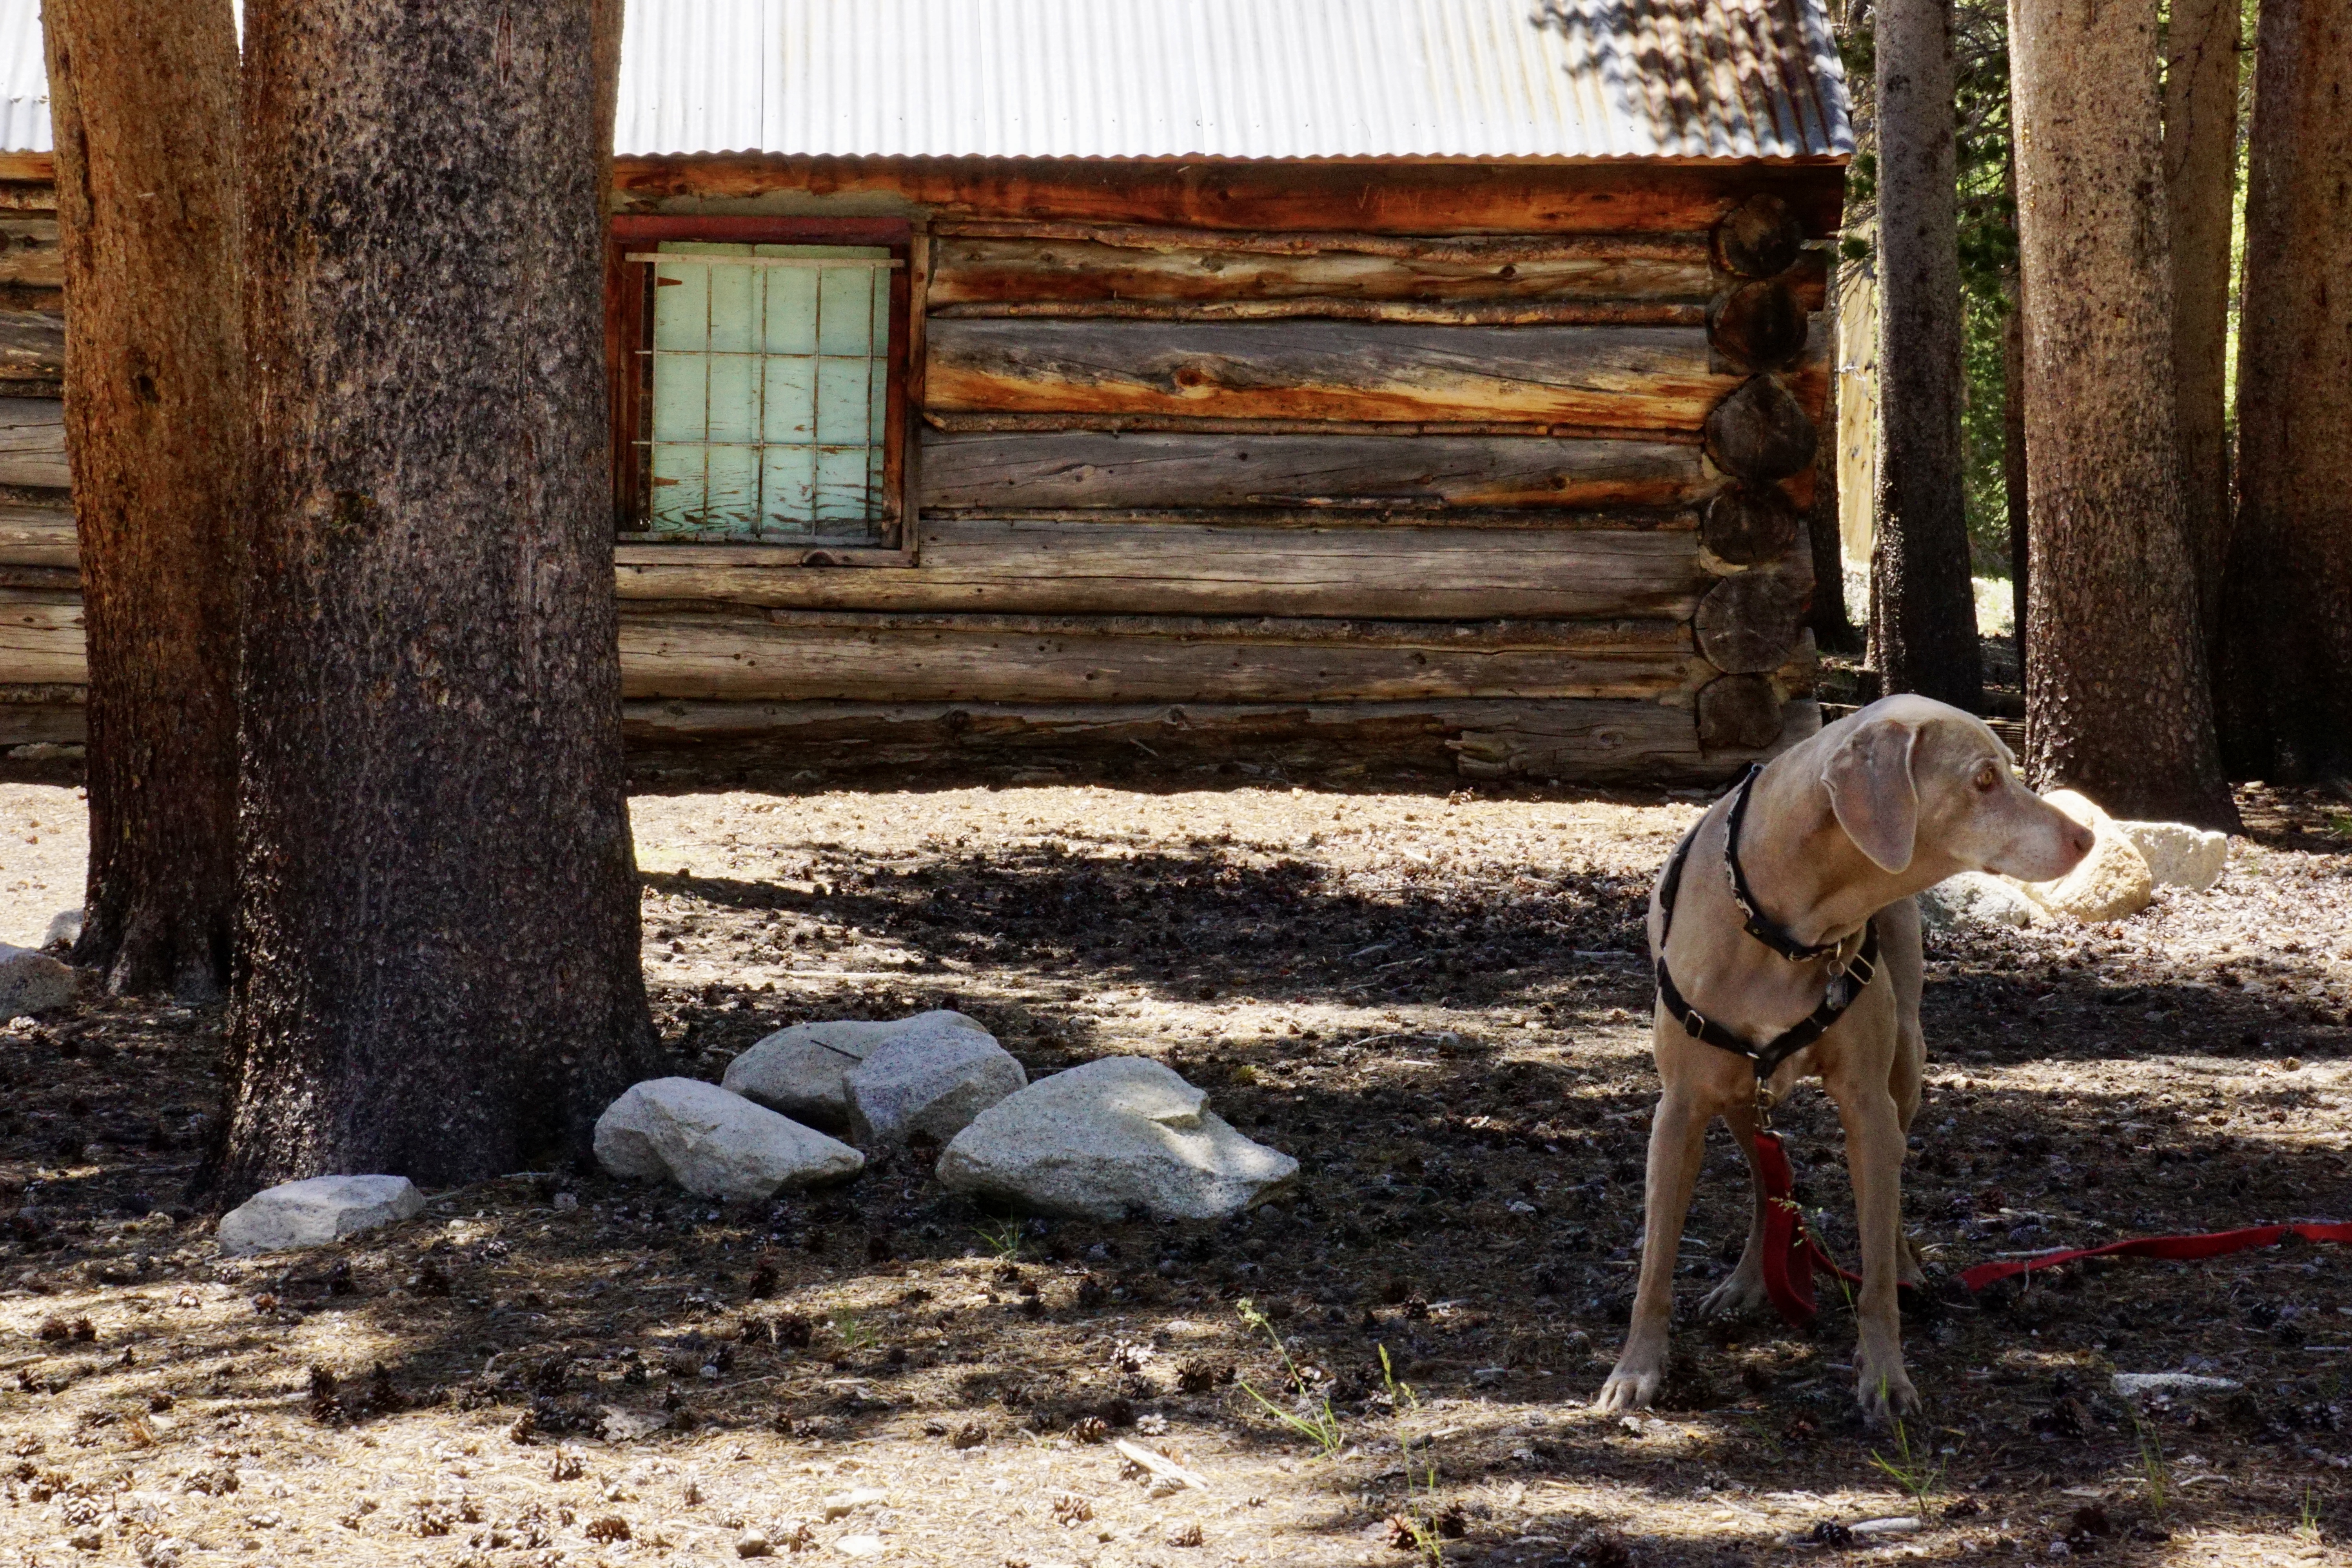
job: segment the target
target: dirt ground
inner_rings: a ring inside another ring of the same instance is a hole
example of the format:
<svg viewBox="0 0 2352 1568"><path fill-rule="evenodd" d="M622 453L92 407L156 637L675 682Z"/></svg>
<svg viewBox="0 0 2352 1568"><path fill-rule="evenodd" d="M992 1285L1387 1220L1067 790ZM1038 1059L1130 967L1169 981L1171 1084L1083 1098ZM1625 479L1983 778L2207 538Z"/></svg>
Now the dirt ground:
<svg viewBox="0 0 2352 1568"><path fill-rule="evenodd" d="M2342 1560L2352 1522L2352 1254L2325 1246L2060 1271L2023 1292L1943 1292L1906 1323L1928 1419L1896 1440L1852 1418L1850 1314L1832 1305L1817 1330L1689 1321L1698 1295L1730 1266L1745 1209L1736 1152L1717 1130L1683 1265L1687 1296L1668 1409L1624 1419L1585 1408L1614 1353L1632 1282L1651 1075L1639 914L1653 871L1699 802L1649 794L1308 786L1208 774L1194 790L1052 782L877 791L641 795L646 971L677 1070L716 1079L731 1055L785 1023L953 1006L984 1020L1034 1076L1115 1052L1159 1058L1210 1089L1217 1110L1304 1164L1295 1196L1223 1226L1018 1222L945 1194L917 1157L878 1161L845 1188L743 1207L559 1170L433 1195L425 1216L331 1250L226 1260L179 1197L215 1104L218 1014L98 1000L0 1033L0 1563L579 1565L731 1560L751 1550L976 1568L1215 1564L1651 1564L2082 1555L2164 1564ZM1906 1214L1941 1270L2028 1249L2295 1217L2352 1218L2352 805L2332 795L2254 791L2224 879L2112 926L1930 937L1931 1088L1907 1174ZM35 939L78 884L82 818L69 785L0 784L0 938ZM1781 1120L1832 1247L1853 1254L1833 1115L1812 1089ZM2133 1400L2112 1392L2115 1372L2190 1371L2236 1387ZM1122 1440L1186 1466L1199 1487L1123 1475ZM1312 1426L1329 1410L1327 1446L1269 1415L1261 1397ZM1424 1552L1391 1519L1442 1524ZM1289 1361L1239 1313L1261 1307Z"/></svg>

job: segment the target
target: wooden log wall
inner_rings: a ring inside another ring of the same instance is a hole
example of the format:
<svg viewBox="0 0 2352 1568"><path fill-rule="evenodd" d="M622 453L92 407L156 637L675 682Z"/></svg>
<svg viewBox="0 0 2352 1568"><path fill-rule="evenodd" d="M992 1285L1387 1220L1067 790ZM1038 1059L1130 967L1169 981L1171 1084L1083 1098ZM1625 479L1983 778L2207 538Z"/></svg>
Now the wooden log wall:
<svg viewBox="0 0 2352 1568"><path fill-rule="evenodd" d="M624 543L615 554L630 739L660 752L830 756L891 767L945 754L1008 761L1110 750L1127 757L1373 758L1450 767L1476 777L1717 780L1818 724L1802 613L1811 586L1801 526L1832 346L1811 329L1824 271L1808 241L1835 224L1835 170L1557 171L1542 175L1308 171L1113 172L715 159L622 168L623 205L688 213L711 198L758 200L793 180L793 212L890 195L915 213L919 351L910 379L919 509L898 550ZM34 293L42 216L21 203L0 224L32 225L16 274L0 273L0 382L27 366L0 402L0 741L59 738L61 700L81 679L72 529L41 321L60 320Z"/></svg>

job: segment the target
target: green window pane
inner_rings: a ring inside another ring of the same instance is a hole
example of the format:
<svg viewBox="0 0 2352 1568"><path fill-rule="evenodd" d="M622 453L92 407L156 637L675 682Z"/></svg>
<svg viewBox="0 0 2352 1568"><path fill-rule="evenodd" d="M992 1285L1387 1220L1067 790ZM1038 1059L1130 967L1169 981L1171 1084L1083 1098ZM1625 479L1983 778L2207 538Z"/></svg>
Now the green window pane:
<svg viewBox="0 0 2352 1568"><path fill-rule="evenodd" d="M869 439L869 413L872 402L873 362L865 359L826 358L817 360L816 401L816 440L825 445L863 444Z"/></svg>
<svg viewBox="0 0 2352 1568"><path fill-rule="evenodd" d="M698 526L698 514L703 505L706 450L704 447L656 444L651 449L650 521L654 531L682 531Z"/></svg>
<svg viewBox="0 0 2352 1568"><path fill-rule="evenodd" d="M761 424L756 360L748 355L712 355L708 363L708 440L718 442L750 442L757 440Z"/></svg>
<svg viewBox="0 0 2352 1568"><path fill-rule="evenodd" d="M763 533L810 532L809 524L814 514L817 451L813 446L769 447L762 451Z"/></svg>
<svg viewBox="0 0 2352 1568"><path fill-rule="evenodd" d="M872 514L868 484L868 450L862 445L852 447L816 447L816 482L814 514L818 522L866 521Z"/></svg>
<svg viewBox="0 0 2352 1568"><path fill-rule="evenodd" d="M758 450L752 447L709 447L706 515L705 526L749 535L756 532L760 513Z"/></svg>
<svg viewBox="0 0 2352 1568"><path fill-rule="evenodd" d="M764 352L769 353L808 354L815 353L819 273L815 269L795 267L761 268L765 290Z"/></svg>
<svg viewBox="0 0 2352 1568"><path fill-rule="evenodd" d="M764 385L762 438L765 442L801 445L814 443L816 437L816 361L810 357L769 357L762 361Z"/></svg>
<svg viewBox="0 0 2352 1568"><path fill-rule="evenodd" d="M655 267L653 348L697 352L706 348L710 268L703 264L663 264Z"/></svg>
<svg viewBox="0 0 2352 1568"><path fill-rule="evenodd" d="M656 442L698 441L709 438L706 411L708 405L707 369L710 361L701 354L656 353L654 357L652 408L652 437Z"/></svg>
<svg viewBox="0 0 2352 1568"><path fill-rule="evenodd" d="M757 280L754 268L714 264L707 268L709 274L709 347L713 353L740 353L751 352L757 345Z"/></svg>
<svg viewBox="0 0 2352 1568"><path fill-rule="evenodd" d="M827 354L866 355L870 350L874 316L872 270L867 268L830 268L821 270L818 351Z"/></svg>

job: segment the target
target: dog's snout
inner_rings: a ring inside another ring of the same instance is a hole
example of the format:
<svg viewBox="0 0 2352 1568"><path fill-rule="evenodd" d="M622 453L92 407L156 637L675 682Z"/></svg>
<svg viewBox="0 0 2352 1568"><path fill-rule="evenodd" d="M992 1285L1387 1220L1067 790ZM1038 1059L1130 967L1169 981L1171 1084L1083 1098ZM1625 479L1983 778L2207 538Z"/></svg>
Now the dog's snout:
<svg viewBox="0 0 2352 1568"><path fill-rule="evenodd" d="M2077 864L2090 853L2095 845L2095 837L2091 827L2069 820L2063 837L2063 841L2072 862Z"/></svg>

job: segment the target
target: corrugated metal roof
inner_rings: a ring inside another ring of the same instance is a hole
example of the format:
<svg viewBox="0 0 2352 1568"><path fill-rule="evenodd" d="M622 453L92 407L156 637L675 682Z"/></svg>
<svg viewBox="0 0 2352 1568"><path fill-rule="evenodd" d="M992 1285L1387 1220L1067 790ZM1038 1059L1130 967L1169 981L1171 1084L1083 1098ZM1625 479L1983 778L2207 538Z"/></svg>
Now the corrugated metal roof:
<svg viewBox="0 0 2352 1568"><path fill-rule="evenodd" d="M628 0L616 147L624 154L759 152L789 154L1141 158L1776 158L1850 154L1853 146L1843 75L1820 0ZM47 151L52 146L37 0L0 0L0 151Z"/></svg>
<svg viewBox="0 0 2352 1568"><path fill-rule="evenodd" d="M53 148L48 97L38 0L0 0L0 152L50 152Z"/></svg>
<svg viewBox="0 0 2352 1568"><path fill-rule="evenodd" d="M630 0L616 146L624 154L759 152L790 154L1147 158L1747 158L1845 154L1853 150L1842 71L1820 0Z"/></svg>

